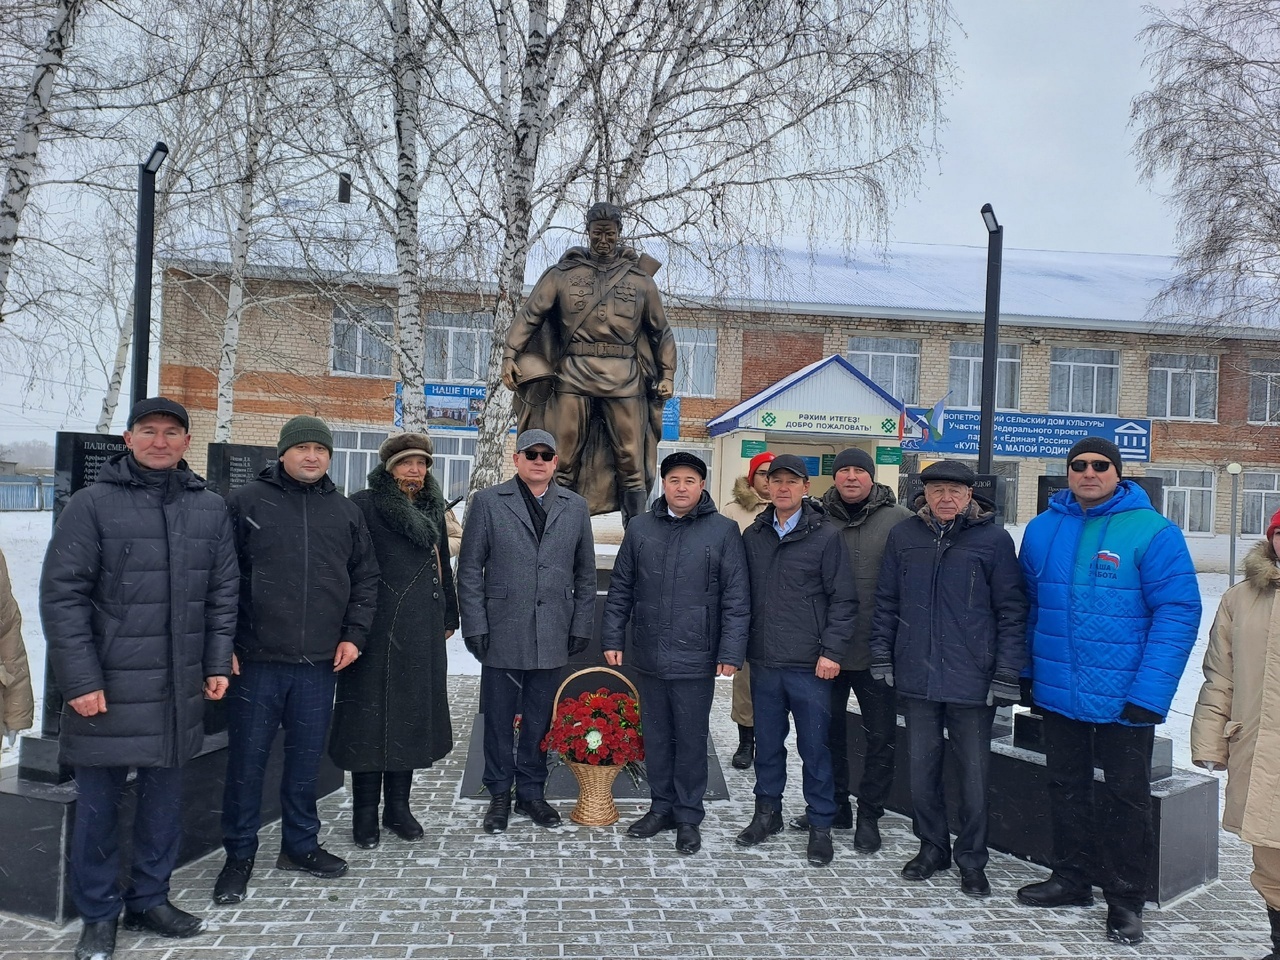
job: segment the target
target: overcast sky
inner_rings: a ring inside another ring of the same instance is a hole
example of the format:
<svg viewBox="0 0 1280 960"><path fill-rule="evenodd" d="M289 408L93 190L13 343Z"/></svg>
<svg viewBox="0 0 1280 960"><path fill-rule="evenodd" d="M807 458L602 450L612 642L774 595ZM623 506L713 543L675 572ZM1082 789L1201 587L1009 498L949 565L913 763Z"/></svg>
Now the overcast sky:
<svg viewBox="0 0 1280 960"><path fill-rule="evenodd" d="M1005 247L1082 251L1172 254L1174 219L1157 195L1138 181L1128 120L1130 99L1150 84L1137 34L1150 18L1134 0L952 0L963 29L954 34L958 81L945 110L950 120L941 132L942 157L927 170L920 195L897 212L890 238L902 241L986 245L986 234L978 209L989 201L1005 229Z"/></svg>

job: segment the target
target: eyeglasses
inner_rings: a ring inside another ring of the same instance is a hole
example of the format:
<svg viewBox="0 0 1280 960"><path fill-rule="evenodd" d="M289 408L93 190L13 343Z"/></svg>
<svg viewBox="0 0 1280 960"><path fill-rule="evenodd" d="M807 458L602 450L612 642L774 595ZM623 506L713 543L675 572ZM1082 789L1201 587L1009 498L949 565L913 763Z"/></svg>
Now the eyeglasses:
<svg viewBox="0 0 1280 960"><path fill-rule="evenodd" d="M1113 466L1111 460L1078 460L1072 460L1069 466L1072 471L1078 473L1082 473L1091 466L1096 474L1104 473Z"/></svg>
<svg viewBox="0 0 1280 960"><path fill-rule="evenodd" d="M764 476L768 477L768 472L767 468L763 468L756 470L753 476L759 477Z"/></svg>
<svg viewBox="0 0 1280 960"><path fill-rule="evenodd" d="M555 451L542 451L526 450L522 452L526 460L533 462L540 459L545 462L550 462L554 460L556 456Z"/></svg>

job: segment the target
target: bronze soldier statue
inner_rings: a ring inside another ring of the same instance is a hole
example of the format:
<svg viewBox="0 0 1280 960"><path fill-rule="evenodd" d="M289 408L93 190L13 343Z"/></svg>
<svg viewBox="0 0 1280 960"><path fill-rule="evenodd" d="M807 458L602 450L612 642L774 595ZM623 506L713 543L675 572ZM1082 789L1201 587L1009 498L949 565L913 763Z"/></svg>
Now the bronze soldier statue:
<svg viewBox="0 0 1280 960"><path fill-rule="evenodd" d="M520 431L536 428L549 430L557 439L560 460L555 481L585 497L593 515L621 509L624 522L643 511L654 480L663 404L673 395L677 353L653 276L660 264L619 243L622 213L618 206L600 201L587 210L586 222L589 247L573 246L540 279L514 319L505 344L503 382L517 394L516 411Z"/></svg>

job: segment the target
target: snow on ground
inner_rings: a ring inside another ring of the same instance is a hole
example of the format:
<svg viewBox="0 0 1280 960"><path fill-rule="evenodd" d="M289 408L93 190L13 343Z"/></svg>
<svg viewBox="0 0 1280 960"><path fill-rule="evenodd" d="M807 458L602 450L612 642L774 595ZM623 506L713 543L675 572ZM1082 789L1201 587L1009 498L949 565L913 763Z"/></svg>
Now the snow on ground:
<svg viewBox="0 0 1280 960"><path fill-rule="evenodd" d="M38 582L40 569L51 530L50 513L0 512L0 546L6 557L13 582L15 596L23 615L23 630L37 698L37 725L41 714L45 667L44 643L38 615ZM1202 572L1198 575L1204 607L1197 645L1191 656L1167 721L1157 732L1173 741L1175 766L1190 766L1189 735L1191 716L1202 679L1200 668L1209 631L1228 578L1223 572ZM1225 570L1229 540L1225 537L1191 537L1188 542L1199 571ZM478 675L480 666L464 647L460 633L456 633L447 643L450 674ZM1017 544L1021 541L1024 526L1009 526L1008 530ZM1253 542L1241 542L1237 557L1242 558ZM601 553L616 554L616 547L602 545ZM5 751L4 763L14 759L13 751Z"/></svg>

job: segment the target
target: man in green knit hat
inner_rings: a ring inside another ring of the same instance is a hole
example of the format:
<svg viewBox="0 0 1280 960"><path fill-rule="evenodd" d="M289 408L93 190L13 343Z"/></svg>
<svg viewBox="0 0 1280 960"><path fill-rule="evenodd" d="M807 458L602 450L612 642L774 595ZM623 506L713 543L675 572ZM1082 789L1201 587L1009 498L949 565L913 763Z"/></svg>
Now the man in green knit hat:
<svg viewBox="0 0 1280 960"><path fill-rule="evenodd" d="M358 659L374 618L379 570L362 511L341 494L327 474L334 443L329 427L317 417L297 415L283 426L277 447L279 459L227 497L240 564L241 584L232 681L227 695L229 744L222 823L227 860L215 884L213 899L220 904L238 903L245 898L257 851L263 781L272 743L281 726L285 730L284 767L281 782L281 847L275 867L330 879L345 874L348 863L319 847L316 784L333 708L336 674Z"/></svg>

